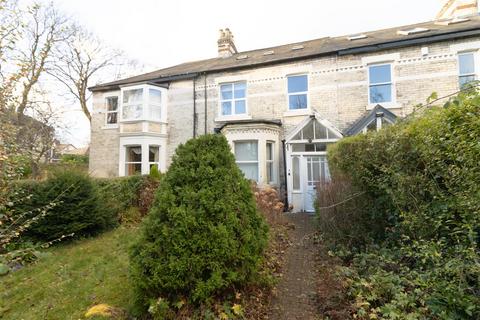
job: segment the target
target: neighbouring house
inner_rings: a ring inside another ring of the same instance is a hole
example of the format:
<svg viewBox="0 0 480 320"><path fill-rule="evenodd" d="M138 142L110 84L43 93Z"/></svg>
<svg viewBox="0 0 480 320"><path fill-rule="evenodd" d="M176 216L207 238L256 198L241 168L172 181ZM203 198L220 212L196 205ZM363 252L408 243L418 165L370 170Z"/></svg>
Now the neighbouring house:
<svg viewBox="0 0 480 320"><path fill-rule="evenodd" d="M61 161L63 155L76 155L87 156L89 153L89 147L82 147L78 148L72 144L66 143L60 143L60 141L56 140L55 141L50 151L50 156L49 158L51 163L56 163Z"/></svg>
<svg viewBox="0 0 480 320"><path fill-rule="evenodd" d="M232 33L229 29L221 30L218 42L218 57L206 60L191 62L121 80L94 86L90 89L93 93L93 109L90 156L90 172L101 177L130 175L137 173L147 174L154 163L164 172L168 167L173 153L178 145L197 135L217 132L226 135L239 166L247 178L257 181L260 186L268 185L277 186L297 211L312 211L316 183L330 179L325 148L343 137L381 128L412 112L414 106L425 101L435 91L441 96L457 92L462 85L476 79L479 70L480 24L476 1L448 1L435 21L337 37L329 37L244 52L237 51Z"/></svg>

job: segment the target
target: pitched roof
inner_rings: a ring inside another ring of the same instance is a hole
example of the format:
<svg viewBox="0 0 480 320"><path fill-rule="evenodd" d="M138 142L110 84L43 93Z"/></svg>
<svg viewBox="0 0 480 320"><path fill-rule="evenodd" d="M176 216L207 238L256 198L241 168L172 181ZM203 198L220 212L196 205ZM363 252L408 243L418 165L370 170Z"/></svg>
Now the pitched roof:
<svg viewBox="0 0 480 320"><path fill-rule="evenodd" d="M334 54L340 55L371 52L414 45L425 44L445 40L480 35L480 16L473 16L464 21L459 20L452 23L445 23L448 21L433 21L368 32L359 33L367 37L359 37L355 40L350 40L348 36L328 37L278 46L242 52L237 53L230 57L224 58L220 57L190 62L185 63L132 77L98 85L88 88L92 91L103 91L116 89L120 86L135 83L143 83L147 82L162 83L184 78L191 78L199 73L207 72L215 72L228 70L249 68ZM416 30L421 32L405 32L399 33L399 31L408 31Z"/></svg>
<svg viewBox="0 0 480 320"><path fill-rule="evenodd" d="M355 135L359 133L377 117L378 114L386 118L389 122L394 123L396 122L397 116L390 111L379 104L377 104L372 110L356 121L345 131L345 136L350 136Z"/></svg>

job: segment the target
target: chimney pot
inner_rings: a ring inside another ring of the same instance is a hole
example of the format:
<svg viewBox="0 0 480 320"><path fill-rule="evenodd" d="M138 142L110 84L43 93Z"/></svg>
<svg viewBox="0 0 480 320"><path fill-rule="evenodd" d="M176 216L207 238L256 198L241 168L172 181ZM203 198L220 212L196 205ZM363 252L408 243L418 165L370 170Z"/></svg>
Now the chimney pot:
<svg viewBox="0 0 480 320"><path fill-rule="evenodd" d="M234 38L232 33L229 28L224 28L226 29L220 29L219 38L217 42L218 48L218 56L224 58L226 58L232 56L232 55L237 53L237 50L234 43Z"/></svg>

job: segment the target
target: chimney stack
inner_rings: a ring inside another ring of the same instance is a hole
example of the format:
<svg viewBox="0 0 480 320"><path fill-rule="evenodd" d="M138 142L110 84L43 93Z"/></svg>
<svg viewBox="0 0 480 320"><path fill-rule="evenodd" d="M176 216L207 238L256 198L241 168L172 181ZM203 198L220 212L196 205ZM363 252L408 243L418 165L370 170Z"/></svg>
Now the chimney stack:
<svg viewBox="0 0 480 320"><path fill-rule="evenodd" d="M444 4L442 8L438 14L437 13L436 19L440 20L443 19L447 19L477 15L479 14L478 4L478 0L441 0Z"/></svg>
<svg viewBox="0 0 480 320"><path fill-rule="evenodd" d="M237 53L237 50L234 43L233 36L232 32L227 27L225 30L221 29L220 30L219 38L217 42L218 46L218 56L224 58L226 58L232 56L232 55Z"/></svg>

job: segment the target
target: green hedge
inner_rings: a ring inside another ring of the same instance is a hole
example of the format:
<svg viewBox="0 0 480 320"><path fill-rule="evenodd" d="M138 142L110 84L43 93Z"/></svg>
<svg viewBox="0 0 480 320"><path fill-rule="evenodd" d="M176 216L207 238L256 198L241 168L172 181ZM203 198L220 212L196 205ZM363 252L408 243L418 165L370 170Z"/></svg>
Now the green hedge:
<svg viewBox="0 0 480 320"><path fill-rule="evenodd" d="M132 278L137 290L138 304L140 310L145 313L149 306L152 314L159 319L169 318L169 308L183 301L196 304L204 303L224 290L248 283L256 274L267 239L267 226L257 211L255 202L249 183L243 176L237 165L224 136L220 135L206 135L179 146L168 171L161 181L154 204L142 226L140 239L133 248L131 256Z"/></svg>
<svg viewBox="0 0 480 320"><path fill-rule="evenodd" d="M475 92L468 92L457 97L442 108L432 108L419 117L414 117L379 132L344 139L329 149L329 161L333 171L348 174L357 188L364 190L372 202L369 214L371 225L385 225L380 231L376 231L374 237L381 240L378 245L355 257L353 265L357 267L352 293L360 304L365 300L365 305L360 308L359 314L379 314L386 318L480 319L480 258L479 253L480 201L480 96Z"/></svg>
<svg viewBox="0 0 480 320"><path fill-rule="evenodd" d="M114 211L102 201L98 193L97 187L89 176L77 171L70 171L60 170L55 172L47 180L38 182L25 182L18 184L18 188L23 190L22 194L28 195L28 198L20 202L16 210L20 214L24 212L32 212L25 218L30 219L39 215L48 205L54 204L45 215L40 218L26 230L26 235L39 241L47 241L54 240L73 233L76 237L95 234L116 225L117 221Z"/></svg>

